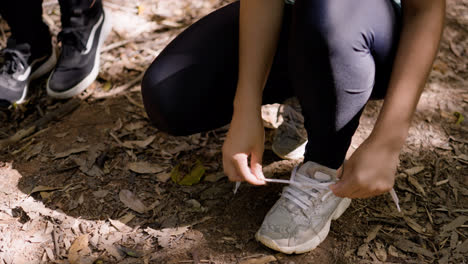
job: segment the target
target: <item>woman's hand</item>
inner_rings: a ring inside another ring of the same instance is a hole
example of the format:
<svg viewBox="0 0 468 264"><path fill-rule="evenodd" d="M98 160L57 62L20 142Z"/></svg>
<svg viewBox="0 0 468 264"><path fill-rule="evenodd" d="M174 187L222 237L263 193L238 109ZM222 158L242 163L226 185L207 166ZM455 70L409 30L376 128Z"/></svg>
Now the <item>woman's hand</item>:
<svg viewBox="0 0 468 264"><path fill-rule="evenodd" d="M274 57L281 29L284 0L258 0L254 1L248 0L240 0L239 29L239 70L237 87L234 102L234 112L229 131L223 147L223 161L224 171L231 181L246 181L255 185L265 184L261 163L264 147L264 130L260 112L263 91Z"/></svg>
<svg viewBox="0 0 468 264"><path fill-rule="evenodd" d="M223 146L223 164L225 173L231 181L246 181L252 184L257 185L265 184L262 168L262 157L264 149L264 129L260 111L245 111L248 109L242 109L241 112L234 113L228 134ZM249 156L250 158L250 167L249 164Z"/></svg>
<svg viewBox="0 0 468 264"><path fill-rule="evenodd" d="M340 177L339 181L330 187L334 194L339 197L356 198L366 198L376 196L387 192L391 190L394 184L396 171L397 166L399 162L399 151L392 147L386 146L377 142L372 139L368 138L353 154L349 160L344 165L338 169L337 173Z"/></svg>

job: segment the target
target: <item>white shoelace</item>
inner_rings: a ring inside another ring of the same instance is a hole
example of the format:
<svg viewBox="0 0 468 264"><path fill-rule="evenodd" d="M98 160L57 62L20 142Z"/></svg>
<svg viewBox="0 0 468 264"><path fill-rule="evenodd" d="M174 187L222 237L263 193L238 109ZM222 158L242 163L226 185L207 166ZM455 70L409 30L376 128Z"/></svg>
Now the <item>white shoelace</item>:
<svg viewBox="0 0 468 264"><path fill-rule="evenodd" d="M276 183L289 184L290 186L284 188L283 195L290 200L295 204L301 208L305 210L312 205L312 201L302 198L305 196L300 194L302 193L317 198L321 196L321 201L324 201L333 192L329 188L330 185L334 184L334 182L322 182L297 173L297 165L292 171L290 180L275 179L265 178L265 182ZM401 209L399 205L399 200L397 195L394 189L392 187L390 194L396 206L398 211L401 212ZM234 190L235 195L241 183L241 182L236 182ZM297 181L294 179L299 179L302 181ZM329 190L325 193L324 190Z"/></svg>

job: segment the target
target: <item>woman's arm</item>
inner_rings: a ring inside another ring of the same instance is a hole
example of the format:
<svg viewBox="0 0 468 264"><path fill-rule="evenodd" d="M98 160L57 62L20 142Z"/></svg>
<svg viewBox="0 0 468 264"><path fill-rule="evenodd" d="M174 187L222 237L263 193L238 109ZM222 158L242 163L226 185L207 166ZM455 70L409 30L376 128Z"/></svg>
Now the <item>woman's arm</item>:
<svg viewBox="0 0 468 264"><path fill-rule="evenodd" d="M403 14L403 25L399 44L387 93L384 104L374 128L368 139L363 143L339 172L342 173L342 180L331 188L337 196L353 198L365 198L381 194L390 190L393 185L399 153L406 139L413 115L428 76L438 48L443 28L445 9L445 0L402 0Z"/></svg>
<svg viewBox="0 0 468 264"><path fill-rule="evenodd" d="M276 50L281 28L284 4L284 0L241 0L240 7L239 58L239 74L237 88L234 103L234 112L229 131L223 147L223 161L224 171L231 181L247 181L255 185L264 184L261 164L264 147L264 131L261 114L262 93ZM250 167L248 160L250 156Z"/></svg>

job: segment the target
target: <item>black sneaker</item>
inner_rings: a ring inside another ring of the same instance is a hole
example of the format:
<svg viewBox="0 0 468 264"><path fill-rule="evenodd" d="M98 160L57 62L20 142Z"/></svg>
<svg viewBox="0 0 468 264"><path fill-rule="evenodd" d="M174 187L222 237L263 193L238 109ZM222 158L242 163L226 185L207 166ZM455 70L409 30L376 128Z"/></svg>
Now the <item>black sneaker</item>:
<svg viewBox="0 0 468 264"><path fill-rule="evenodd" d="M96 18L83 18L83 14L70 18L70 27L66 27L60 32L58 37L62 44L61 54L58 61L55 69L51 74L47 83L47 91L48 95L56 98L69 98L82 92L91 85L98 75L100 62L99 58L101 46L111 29L111 25L110 18L102 8L101 8Z"/></svg>
<svg viewBox="0 0 468 264"><path fill-rule="evenodd" d="M55 51L49 42L47 46L41 54L32 54L30 45L26 43L17 44L14 38L10 38L7 43L7 47L0 52L0 104L3 106L8 106L12 104L20 104L24 102L28 94L28 88L30 81L44 75L52 70L52 69L57 61Z"/></svg>

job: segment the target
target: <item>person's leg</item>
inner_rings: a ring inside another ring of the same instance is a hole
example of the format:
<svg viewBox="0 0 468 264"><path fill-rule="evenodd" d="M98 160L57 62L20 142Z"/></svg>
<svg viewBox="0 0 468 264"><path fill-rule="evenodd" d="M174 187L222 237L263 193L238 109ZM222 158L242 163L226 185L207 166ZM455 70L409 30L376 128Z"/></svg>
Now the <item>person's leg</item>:
<svg viewBox="0 0 468 264"><path fill-rule="evenodd" d="M42 19L42 1L32 1L19 0L15 1L2 1L0 4L0 13L10 26L11 31L11 35L8 40L7 45L0 53L0 105L9 105L13 103L19 104L24 102L28 94L28 87L31 80L39 77L51 71L55 64L56 58L51 42L51 37L48 28Z"/></svg>
<svg viewBox="0 0 468 264"><path fill-rule="evenodd" d="M58 38L61 43L61 54L56 68L52 73L47 83L47 93L51 96L57 98L68 98L80 93L93 83L99 72L99 62L100 48L111 29L110 18L104 10L102 4L102 0L59 0L61 12L62 30L59 34Z"/></svg>
<svg viewBox="0 0 468 264"><path fill-rule="evenodd" d="M1 1L0 6L0 14L7 22L11 31L11 36L18 44L27 43L32 47L32 53L40 53L45 50L50 51L51 45L51 37L47 25L43 22L42 15L42 1L38 0L33 1L21 0L17 0L13 1Z"/></svg>
<svg viewBox="0 0 468 264"><path fill-rule="evenodd" d="M102 11L102 0L59 0L60 9L61 13L61 17L62 27L65 28L74 27L78 25L80 26L87 25L91 24L97 20L100 15ZM81 20L83 21L76 21Z"/></svg>
<svg viewBox="0 0 468 264"><path fill-rule="evenodd" d="M293 13L292 32L292 40L290 46L290 72L295 92L301 103L309 140L303 165L292 173L291 179L294 183L284 189L281 197L268 213L255 238L268 247L286 253L303 253L314 249L327 237L332 220L338 219L351 203L350 199L337 197L329 190L329 186L337 181L336 169L342 164L352 136L358 125L360 113L374 90L385 91L390 73L398 35L397 20L389 0L297 0Z"/></svg>
<svg viewBox="0 0 468 264"><path fill-rule="evenodd" d="M374 88L382 94L386 88L390 73L398 37L398 20L393 6L390 0L362 0L358 1L348 0L333 0L313 1L297 0L294 9L292 28L292 39L290 47L290 69L293 86L302 106L309 141L306 150L305 159L336 169L342 164L354 133L358 126L360 115Z"/></svg>
<svg viewBox="0 0 468 264"><path fill-rule="evenodd" d="M232 117L233 103L236 88L238 71L238 37L239 3L235 2L210 14L192 25L167 46L148 69L142 81L142 94L145 108L151 121L160 130L176 135L185 135L214 129L229 123ZM264 102L278 102L292 95L291 89L287 88L286 57L285 50L288 33L282 32L284 37L277 55L264 92ZM284 28L288 28L285 23Z"/></svg>

